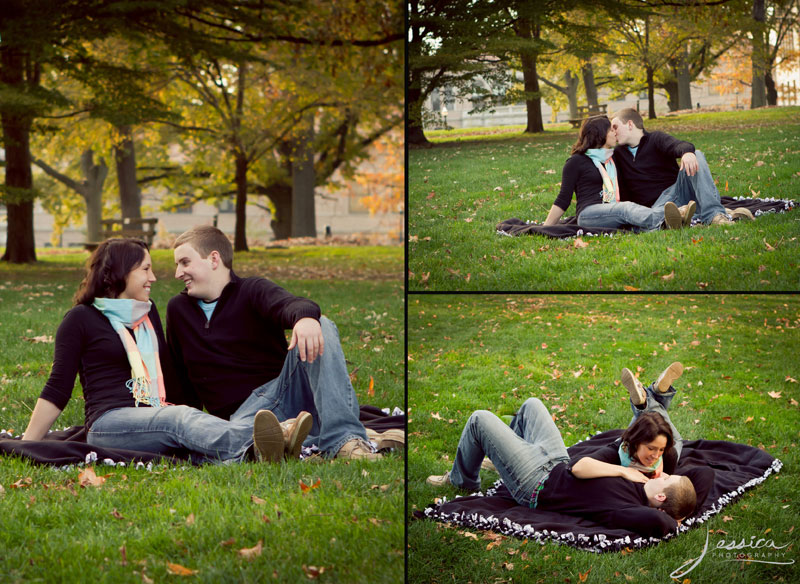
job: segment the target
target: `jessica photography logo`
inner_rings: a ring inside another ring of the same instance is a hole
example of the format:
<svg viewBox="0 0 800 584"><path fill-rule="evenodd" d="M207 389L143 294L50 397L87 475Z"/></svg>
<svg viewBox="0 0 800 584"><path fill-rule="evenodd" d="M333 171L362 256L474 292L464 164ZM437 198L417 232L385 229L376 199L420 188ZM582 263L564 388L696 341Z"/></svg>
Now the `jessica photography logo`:
<svg viewBox="0 0 800 584"><path fill-rule="evenodd" d="M790 543L783 544L777 543L773 540L759 536L751 536L748 540L744 538L727 540L722 538L709 548L709 530L707 530L705 544L699 557L688 560L670 574L671 578L678 579L688 574L702 562L707 555L711 559L726 562L740 562L761 563L781 565L791 565L795 563L795 559L790 559L786 550Z"/></svg>

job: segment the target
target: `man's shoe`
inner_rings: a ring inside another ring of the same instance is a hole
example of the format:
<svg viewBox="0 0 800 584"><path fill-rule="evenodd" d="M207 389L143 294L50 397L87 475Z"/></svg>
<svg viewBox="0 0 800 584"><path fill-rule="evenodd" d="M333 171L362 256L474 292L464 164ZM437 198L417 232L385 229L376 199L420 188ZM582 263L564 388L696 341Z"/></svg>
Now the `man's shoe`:
<svg viewBox="0 0 800 584"><path fill-rule="evenodd" d="M669 391L672 383L682 375L684 368L680 362L673 362L670 366L663 371L657 380L656 385L659 392L663 393Z"/></svg>
<svg viewBox="0 0 800 584"><path fill-rule="evenodd" d="M643 386L628 368L623 368L621 374L621 381L623 385L629 392L632 403L636 406L641 406L645 404L646 400L646 393Z"/></svg>
<svg viewBox="0 0 800 584"><path fill-rule="evenodd" d="M273 412L269 410L260 410L255 414L253 429L254 449L258 460L266 462L278 462L283 459L284 449L284 435L281 426Z"/></svg>
<svg viewBox="0 0 800 584"><path fill-rule="evenodd" d="M376 443L378 451L389 450L403 450L405 447L405 432L401 429L390 429L380 433L374 430L366 429L367 436L369 440Z"/></svg>
<svg viewBox="0 0 800 584"><path fill-rule="evenodd" d="M441 487L453 484L450 480L450 473L449 471L440 476L432 475L427 478L426 483L432 486L437 487Z"/></svg>
<svg viewBox="0 0 800 584"><path fill-rule="evenodd" d="M286 420L280 424L282 429L284 442L284 454L287 459L295 459L299 458L303 443L308 435L313 423L313 417L309 412L301 411L296 418Z"/></svg>
<svg viewBox="0 0 800 584"><path fill-rule="evenodd" d="M668 229L680 229L683 225L683 217L674 202L667 202L664 207L664 220Z"/></svg>
<svg viewBox="0 0 800 584"><path fill-rule="evenodd" d="M725 209L727 213L731 216L734 221L742 219L751 220L755 220L755 218L750 210L742 207L743 208L737 208L732 210L727 208Z"/></svg>
<svg viewBox="0 0 800 584"><path fill-rule="evenodd" d="M484 458L481 464L480 468L484 470L490 471L497 472L497 470L495 466L491 460L487 457L488 458Z"/></svg>
<svg viewBox="0 0 800 584"><path fill-rule="evenodd" d="M683 226L689 226L694 215L696 211L697 206L695 201L691 201L686 205L678 207L682 217Z"/></svg>
<svg viewBox="0 0 800 584"><path fill-rule="evenodd" d="M373 452L371 446L362 439L352 439L344 444L336 454L336 458L345 459L377 460L383 457L377 452Z"/></svg>
<svg viewBox="0 0 800 584"><path fill-rule="evenodd" d="M723 225L732 224L733 222L726 214L720 213L713 217L711 223L713 225Z"/></svg>

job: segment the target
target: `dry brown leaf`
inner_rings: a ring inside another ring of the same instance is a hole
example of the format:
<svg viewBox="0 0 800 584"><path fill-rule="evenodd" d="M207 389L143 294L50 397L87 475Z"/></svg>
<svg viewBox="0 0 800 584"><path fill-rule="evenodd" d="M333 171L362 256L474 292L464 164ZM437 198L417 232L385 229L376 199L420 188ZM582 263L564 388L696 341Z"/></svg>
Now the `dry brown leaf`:
<svg viewBox="0 0 800 584"><path fill-rule="evenodd" d="M169 563L166 564L168 573L171 574L181 576L190 576L198 573L198 570L193 570L179 564Z"/></svg>
<svg viewBox="0 0 800 584"><path fill-rule="evenodd" d="M307 485L301 480L299 483L302 492L305 493L309 492L313 489L319 488L319 487L321 483L321 479L317 479L317 481L312 485Z"/></svg>
<svg viewBox="0 0 800 584"><path fill-rule="evenodd" d="M141 577L143 584L154 584L154 580L153 580L147 576L144 572L141 572Z"/></svg>
<svg viewBox="0 0 800 584"><path fill-rule="evenodd" d="M259 540L255 546L251 548L244 548L239 550L238 555L243 558L249 560L258 557L262 554L263 546L263 540Z"/></svg>
<svg viewBox="0 0 800 584"><path fill-rule="evenodd" d="M725 515L724 517L723 515L723 521L726 522L731 521L734 519L730 516Z"/></svg>
<svg viewBox="0 0 800 584"><path fill-rule="evenodd" d="M122 566L127 566L128 562L127 558L126 549L125 545L123 544L119 549L119 550L121 557L121 562L120 562Z"/></svg>
<svg viewBox="0 0 800 584"><path fill-rule="evenodd" d="M100 488L106 479L103 477L98 477L95 473L93 467L88 467L78 474L78 481L81 487L85 488L91 486Z"/></svg>
<svg viewBox="0 0 800 584"><path fill-rule="evenodd" d="M675 274L674 270L669 273L669 274L662 276L661 277L662 280L671 280L674 278Z"/></svg>
<svg viewBox="0 0 800 584"><path fill-rule="evenodd" d="M798 381L790 376L786 376L785 381L788 382L794 383L798 383Z"/></svg>
<svg viewBox="0 0 800 584"><path fill-rule="evenodd" d="M370 397L374 397L374 380L372 376L370 376L369 384L368 389L367 395Z"/></svg>
<svg viewBox="0 0 800 584"><path fill-rule="evenodd" d="M780 399L781 397L781 392L771 392L773 391L767 392L767 394L774 399Z"/></svg>
<svg viewBox="0 0 800 584"><path fill-rule="evenodd" d="M574 240L573 246L576 248L584 248L589 246L589 242L585 242L579 237Z"/></svg>
<svg viewBox="0 0 800 584"><path fill-rule="evenodd" d="M45 335L40 335L42 336L28 337L23 336L22 339L35 344L40 343L53 343L54 341L53 337Z"/></svg>
<svg viewBox="0 0 800 584"><path fill-rule="evenodd" d="M222 541L218 544L222 547L227 547L231 546L235 543L236 539L232 537L227 540L223 541Z"/></svg>
<svg viewBox="0 0 800 584"><path fill-rule="evenodd" d="M115 507L112 512L110 514L116 519L120 520L124 519L124 517Z"/></svg>
<svg viewBox="0 0 800 584"><path fill-rule="evenodd" d="M266 503L266 501L254 495L251 495L251 502L256 503L254 504L262 505Z"/></svg>
<svg viewBox="0 0 800 584"><path fill-rule="evenodd" d="M303 571L308 579L318 579L325 571L325 567L323 566L318 567L311 565L308 566L304 564L302 566Z"/></svg>
<svg viewBox="0 0 800 584"><path fill-rule="evenodd" d="M775 248L768 243L765 238L762 238L763 243L764 243L767 250L768 251L775 251Z"/></svg>
<svg viewBox="0 0 800 584"><path fill-rule="evenodd" d="M190 526L194 525L195 521L195 517L194 513L190 513L187 517L185 521L186 525Z"/></svg>
<svg viewBox="0 0 800 584"><path fill-rule="evenodd" d="M591 570L591 567L590 569L585 572L586 573L579 573L579 581L582 582L586 582L588 575Z"/></svg>
<svg viewBox="0 0 800 584"><path fill-rule="evenodd" d="M627 285L624 285L623 288L626 291L639 291L639 288Z"/></svg>
<svg viewBox="0 0 800 584"><path fill-rule="evenodd" d="M502 566L503 568L508 571L512 571L514 568L514 564L509 562L506 562L502 564Z"/></svg>

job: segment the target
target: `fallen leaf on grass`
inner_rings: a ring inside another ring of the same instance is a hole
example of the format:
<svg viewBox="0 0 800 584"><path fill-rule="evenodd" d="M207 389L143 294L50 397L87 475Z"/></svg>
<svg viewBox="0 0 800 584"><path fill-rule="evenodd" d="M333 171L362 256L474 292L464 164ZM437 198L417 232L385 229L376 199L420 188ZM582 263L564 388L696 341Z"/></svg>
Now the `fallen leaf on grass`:
<svg viewBox="0 0 800 584"><path fill-rule="evenodd" d="M263 548L263 540L259 540L255 546L251 548L244 548L239 550L238 553L239 556L245 559L250 560L261 555Z"/></svg>
<svg viewBox="0 0 800 584"><path fill-rule="evenodd" d="M723 521L725 522L732 521L733 519L732 517L725 515L727 516L723 516Z"/></svg>
<svg viewBox="0 0 800 584"><path fill-rule="evenodd" d="M311 565L307 567L304 563L302 566L303 571L308 579L318 579L320 575L322 575L326 570L324 566L318 567Z"/></svg>
<svg viewBox="0 0 800 584"><path fill-rule="evenodd" d="M469 217L464 219L465 222L470 223L473 221L473 218Z"/></svg>
<svg viewBox="0 0 800 584"><path fill-rule="evenodd" d="M579 573L579 581L581 582L585 582L587 579L588 575L591 570L591 568L584 573Z"/></svg>
<svg viewBox="0 0 800 584"><path fill-rule="evenodd" d="M745 421L747 423L752 422L754 420L753 416L749 416Z"/></svg>
<svg viewBox="0 0 800 584"><path fill-rule="evenodd" d="M223 541L222 541L218 544L222 547L227 547L231 546L235 543L236 539L232 537L227 540Z"/></svg>
<svg viewBox="0 0 800 584"><path fill-rule="evenodd" d="M374 380L372 376L370 376L369 385L367 395L370 397L374 397Z"/></svg>
<svg viewBox="0 0 800 584"><path fill-rule="evenodd" d="M5 494L5 490L1 484L0 486L0 496L4 495Z"/></svg>
<svg viewBox="0 0 800 584"><path fill-rule="evenodd" d="M190 513L187 517L185 521L186 525L190 526L194 525L195 521L195 517L194 513Z"/></svg>
<svg viewBox="0 0 800 584"><path fill-rule="evenodd" d="M768 251L775 251L775 248L768 243L765 238L761 238L764 243L767 250Z"/></svg>
<svg viewBox="0 0 800 584"><path fill-rule="evenodd" d="M709 283L707 282L697 282L697 286L700 288L704 288L708 287Z"/></svg>
<svg viewBox="0 0 800 584"><path fill-rule="evenodd" d="M121 557L121 565L126 567L128 563L127 559L126 548L124 544L119 548L119 550Z"/></svg>
<svg viewBox="0 0 800 584"><path fill-rule="evenodd" d="M321 479L319 479L312 485L307 485L301 480L299 483L302 492L305 493L309 492L310 490L319 488L319 487L321 483Z"/></svg>
<svg viewBox="0 0 800 584"><path fill-rule="evenodd" d="M91 486L100 488L105 481L105 477L98 477L95 473L93 467L88 467L78 474L78 481L81 487L85 488Z"/></svg>
<svg viewBox="0 0 800 584"><path fill-rule="evenodd" d="M662 276L661 277L662 280L670 280L674 278L675 274L674 270L669 273L669 274Z"/></svg>
<svg viewBox="0 0 800 584"><path fill-rule="evenodd" d="M53 336L41 335L43 336L27 337L22 337L23 340L36 344L37 343L53 343L54 341Z"/></svg>
<svg viewBox="0 0 800 584"><path fill-rule="evenodd" d="M193 570L181 565L167 562L167 569L168 573L175 575L182 576L190 576L198 573L200 570Z"/></svg>
<svg viewBox="0 0 800 584"><path fill-rule="evenodd" d="M509 562L506 562L502 564L502 567L508 571L512 571L514 568L514 564Z"/></svg>
<svg viewBox="0 0 800 584"><path fill-rule="evenodd" d="M474 533L466 531L459 531L458 533L464 536L465 537L476 540L478 539L478 536Z"/></svg>
<svg viewBox="0 0 800 584"><path fill-rule="evenodd" d="M589 242L585 242L579 237L574 240L574 244L573 244L575 248L584 248L589 246Z"/></svg>
<svg viewBox="0 0 800 584"><path fill-rule="evenodd" d="M115 507L111 513L109 514L116 519L120 520L124 519L124 517Z"/></svg>
<svg viewBox="0 0 800 584"><path fill-rule="evenodd" d="M639 291L639 288L627 285L624 285L623 288L626 291Z"/></svg>
<svg viewBox="0 0 800 584"><path fill-rule="evenodd" d="M777 399L781 398L781 392L767 392L767 394L771 397L775 399Z"/></svg>
<svg viewBox="0 0 800 584"><path fill-rule="evenodd" d="M785 381L788 382L794 383L798 383L799 382L795 379L789 376L786 376Z"/></svg>
<svg viewBox="0 0 800 584"><path fill-rule="evenodd" d="M32 482L31 477L25 477L11 484L9 488L25 488L31 486Z"/></svg>
<svg viewBox="0 0 800 584"><path fill-rule="evenodd" d="M154 580L153 580L147 576L144 572L141 572L141 577L143 584L154 584Z"/></svg>
<svg viewBox="0 0 800 584"><path fill-rule="evenodd" d="M254 504L262 505L266 503L266 501L254 495L251 495L251 502L256 503Z"/></svg>
<svg viewBox="0 0 800 584"><path fill-rule="evenodd" d="M442 420L443 418L436 412L437 413L432 413L431 416L434 419L438 420Z"/></svg>
<svg viewBox="0 0 800 584"><path fill-rule="evenodd" d="M692 238L692 242L693 244L697 244L703 241L703 237L702 236L698 239Z"/></svg>

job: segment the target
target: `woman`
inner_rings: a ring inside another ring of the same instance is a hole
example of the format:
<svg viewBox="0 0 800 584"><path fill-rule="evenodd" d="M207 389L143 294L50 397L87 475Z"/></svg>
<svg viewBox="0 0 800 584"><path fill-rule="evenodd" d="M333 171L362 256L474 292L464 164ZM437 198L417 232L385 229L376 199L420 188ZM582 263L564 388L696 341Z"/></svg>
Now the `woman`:
<svg viewBox="0 0 800 584"><path fill-rule="evenodd" d="M50 376L36 404L23 440L39 440L44 437L70 399L76 374L80 377L85 403L85 423L88 429L87 442L93 445L168 454L187 449L195 462L228 460L241 461L253 457L269 461L280 461L287 450L295 458L312 424L311 415L304 411L284 429L269 410L261 410L250 420L229 422L187 406L167 403L168 392L175 382L158 311L149 298L152 283L156 281L148 248L143 241L132 239L110 239L100 244L89 260L86 275L75 296L75 305L65 316L56 334L54 362Z"/></svg>
<svg viewBox="0 0 800 584"><path fill-rule="evenodd" d="M570 157L565 164L562 173L561 189L543 225L556 225L571 203L573 194L576 194L577 217L579 226L589 228L595 227L614 228L629 224L637 231L649 231L659 229L663 224L672 229L683 227L684 220L677 206L672 202L650 208L628 201L621 201L616 169L612 156L616 137L607 116L595 116L584 121Z"/></svg>

